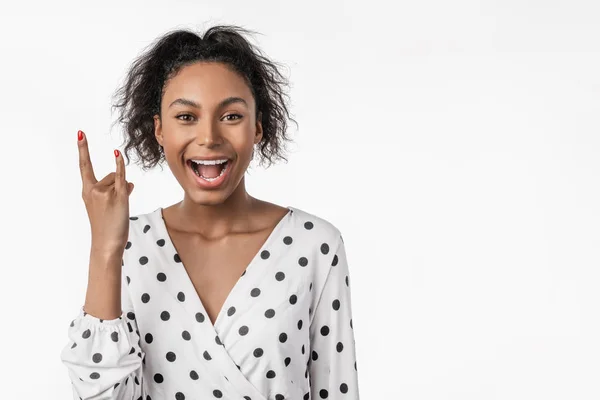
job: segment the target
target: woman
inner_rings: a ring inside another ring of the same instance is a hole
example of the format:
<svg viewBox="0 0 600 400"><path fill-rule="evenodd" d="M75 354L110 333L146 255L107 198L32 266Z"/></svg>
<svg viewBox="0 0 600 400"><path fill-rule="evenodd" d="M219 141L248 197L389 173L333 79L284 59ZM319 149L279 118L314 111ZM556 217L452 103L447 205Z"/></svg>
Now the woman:
<svg viewBox="0 0 600 400"><path fill-rule="evenodd" d="M183 200L166 208L159 207L153 212L130 216L128 199L134 185L126 181L124 157L115 149L116 171L97 182L92 168L86 136L80 130L78 140L84 200L93 231L86 301L69 327L69 340L60 357L68 369L75 399L253 399L358 399L355 345L352 322L350 289L345 249L340 231L328 221L294 207L283 207L248 195L244 177L257 147L263 163L283 158L287 111L282 91L283 79L277 68L243 37L243 29L233 26L214 26L201 37L184 29L168 33L134 63L120 92L121 122L125 123L126 138L125 155L133 149L146 170L165 160L184 191Z"/></svg>

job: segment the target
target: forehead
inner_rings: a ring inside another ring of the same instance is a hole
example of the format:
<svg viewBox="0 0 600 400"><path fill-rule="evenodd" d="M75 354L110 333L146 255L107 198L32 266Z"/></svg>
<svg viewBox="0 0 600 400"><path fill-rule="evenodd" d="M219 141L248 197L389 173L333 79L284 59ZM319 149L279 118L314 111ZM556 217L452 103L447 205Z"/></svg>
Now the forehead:
<svg viewBox="0 0 600 400"><path fill-rule="evenodd" d="M221 63L211 62L199 62L181 68L176 76L170 79L167 83L163 98L163 103L168 105L173 100L180 97L188 98L197 102L206 107L211 107L217 104L226 97L235 96L244 98L252 108L254 103L251 91L246 82L242 77L227 66Z"/></svg>

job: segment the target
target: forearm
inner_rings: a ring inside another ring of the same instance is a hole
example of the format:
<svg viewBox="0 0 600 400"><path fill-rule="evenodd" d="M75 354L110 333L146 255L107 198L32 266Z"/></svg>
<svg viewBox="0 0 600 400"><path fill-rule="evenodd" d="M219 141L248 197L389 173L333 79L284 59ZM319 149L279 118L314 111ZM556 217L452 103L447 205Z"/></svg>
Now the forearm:
<svg viewBox="0 0 600 400"><path fill-rule="evenodd" d="M96 251L92 248L90 255L90 259L87 290L85 299L84 310L88 313L98 318L105 320L115 319L122 314L121 295L121 272L122 254L116 253L108 253Z"/></svg>

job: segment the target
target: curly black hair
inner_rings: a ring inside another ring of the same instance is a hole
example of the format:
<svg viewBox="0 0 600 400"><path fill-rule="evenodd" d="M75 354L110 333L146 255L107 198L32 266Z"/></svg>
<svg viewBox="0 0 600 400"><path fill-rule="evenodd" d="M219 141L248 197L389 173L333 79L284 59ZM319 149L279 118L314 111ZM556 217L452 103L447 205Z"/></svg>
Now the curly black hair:
<svg viewBox="0 0 600 400"><path fill-rule="evenodd" d="M287 118L297 124L290 116L286 100L290 99L283 89L290 84L277 68L278 64L266 58L260 49L250 43L242 34L258 33L235 25L218 25L209 28L202 36L188 29L171 30L154 41L142 55L135 59L126 75L124 84L113 95L117 102L111 106L111 111L119 107L119 118L115 122L124 123L124 153L129 164L129 152L135 152L143 170L149 170L164 160L164 151L157 141L154 132L153 116L160 113L160 106L166 83L178 73L182 67L201 61L225 63L244 78L250 88L256 104L256 118L262 122L263 136L258 145L260 152L260 165L267 164L272 165L275 160L282 159L287 162L285 155L285 142L292 141L287 135Z"/></svg>

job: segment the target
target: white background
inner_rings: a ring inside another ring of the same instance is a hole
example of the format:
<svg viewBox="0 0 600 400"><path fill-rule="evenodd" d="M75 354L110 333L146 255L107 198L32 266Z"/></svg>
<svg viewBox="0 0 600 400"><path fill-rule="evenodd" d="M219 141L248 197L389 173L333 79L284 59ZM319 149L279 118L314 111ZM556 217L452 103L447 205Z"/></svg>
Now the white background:
<svg viewBox="0 0 600 400"><path fill-rule="evenodd" d="M67 327L85 300L91 231L81 196L76 139L78 128L87 133L96 174L99 178L114 170L113 150L123 142L119 125L108 131L117 114L110 114L110 98L132 60L157 37L176 27L204 30L215 23L234 23L260 32L255 41L271 58L288 66L282 72L291 79L291 110L300 127L289 126L297 145L290 147L289 162L265 170L256 166L247 177L249 192L258 198L307 210L334 223L344 234L350 268L360 391L362 399L551 400L600 398L600 289L600 133L600 3L591 0L415 1L174 1L30 2L3 4L0 13L1 204L0 352L2 399L71 399L69 377L58 356L68 340ZM127 168L127 176L136 186L131 198L131 214L145 213L180 201L183 193L167 167L143 174L133 162Z"/></svg>

